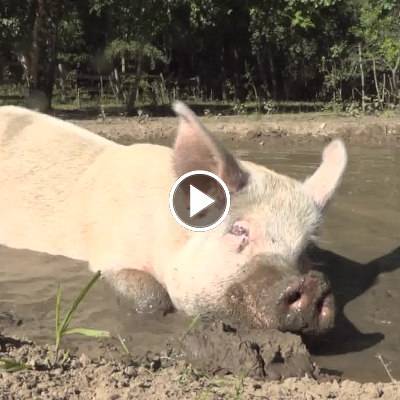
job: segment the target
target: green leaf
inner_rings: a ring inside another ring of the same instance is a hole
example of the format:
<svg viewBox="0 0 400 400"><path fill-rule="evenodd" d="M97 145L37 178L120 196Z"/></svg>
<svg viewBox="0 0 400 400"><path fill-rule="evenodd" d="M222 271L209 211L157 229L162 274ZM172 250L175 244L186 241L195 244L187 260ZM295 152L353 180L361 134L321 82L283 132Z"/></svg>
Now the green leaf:
<svg viewBox="0 0 400 400"><path fill-rule="evenodd" d="M107 338L111 337L110 331L92 329L86 328L73 328L68 330L64 331L64 335L77 334L78 334L89 337L102 338Z"/></svg>
<svg viewBox="0 0 400 400"><path fill-rule="evenodd" d="M90 289L99 278L101 276L101 272L99 270L82 290L75 300L74 301L72 305L64 319L62 324L59 330L63 333L67 330L70 323L73 315L76 310Z"/></svg>
<svg viewBox="0 0 400 400"><path fill-rule="evenodd" d="M196 325L200 320L201 316L201 314L197 314L192 320L190 323L188 328L184 333L180 339L181 340L182 340L193 330Z"/></svg>
<svg viewBox="0 0 400 400"><path fill-rule="evenodd" d="M58 286L56 297L56 302L55 317L56 331L56 335L58 334L60 327L60 310L61 302L62 290L60 286Z"/></svg>
<svg viewBox="0 0 400 400"><path fill-rule="evenodd" d="M111 60L119 57L124 56L128 59L135 60L142 56L164 63L166 63L167 59L163 52L148 42L139 41L135 40L129 40L115 39L106 47L104 55L107 59Z"/></svg>
<svg viewBox="0 0 400 400"><path fill-rule="evenodd" d="M127 355L130 355L130 352L126 345L125 341L124 340L119 333L118 336L117 336L124 351Z"/></svg>

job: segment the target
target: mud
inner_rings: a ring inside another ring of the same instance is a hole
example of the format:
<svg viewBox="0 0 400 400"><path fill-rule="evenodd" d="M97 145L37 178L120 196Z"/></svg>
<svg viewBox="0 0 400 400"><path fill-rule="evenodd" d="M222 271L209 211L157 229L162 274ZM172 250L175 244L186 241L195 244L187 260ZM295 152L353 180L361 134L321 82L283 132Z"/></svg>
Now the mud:
<svg viewBox="0 0 400 400"><path fill-rule="evenodd" d="M220 138L231 141L250 141L254 143L261 144L272 139L278 139L282 142L297 143L324 142L335 137L343 137L348 143L374 145L387 144L395 144L400 145L400 116L396 114L390 117L366 116L355 117L343 115L339 115L315 113L306 114L258 115L242 116L222 116L218 115L203 117L202 120L210 130L218 134ZM72 121L96 133L123 144L130 144L138 141L158 141L171 139L176 133L176 118L170 117L154 118L145 114L145 116L128 118L124 117L106 116L106 118L88 119L72 119ZM61 112L60 117L66 117Z"/></svg>
<svg viewBox="0 0 400 400"><path fill-rule="evenodd" d="M7 357L25 363L26 369L13 373L0 371L0 399L9 400L42 399L46 400L75 399L117 400L122 399L167 399L171 398L188 399L243 399L298 400L311 399L315 400L330 399L350 400L357 399L370 400L375 399L392 400L400 397L400 383L362 384L346 380L340 381L329 379L317 381L310 377L300 378L290 378L283 381L263 381L241 376L207 376L192 367L171 352L165 352L160 355L149 355L139 360L128 356L109 361L103 357L92 359L83 354L78 356L63 354L62 361L54 363L54 349L48 346L37 346L30 342L23 342L2 337L0 341L2 357Z"/></svg>
<svg viewBox="0 0 400 400"><path fill-rule="evenodd" d="M244 328L240 329L224 321L201 321L181 339L179 343L185 358L193 367L205 374L229 374L271 380L277 380L292 377L312 376L317 377L319 373L316 367L312 362L310 355L300 337L289 333L283 333L276 330L253 330L249 331Z"/></svg>
<svg viewBox="0 0 400 400"><path fill-rule="evenodd" d="M36 365L32 360L51 360L54 355L47 344L53 342L55 293L60 282L63 289L63 305L69 304L90 277L86 264L79 261L0 246L0 333L8 337L29 338L37 344L2 339L1 355L33 363L34 369L11 374L0 372L0 398L88 398L207 398L334 399L399 399L399 383L378 383L400 378L400 315L397 310L400 305L400 148L400 120L395 118L333 118L316 115L311 117L281 116L266 117L262 120L240 117L204 117L205 121L238 155L299 179L303 179L314 170L319 162L323 142L334 136L344 136L350 153L350 164L337 198L330 206L321 232L320 247L313 249L313 258L319 267L331 280L338 307L337 325L331 333L319 339L305 338L306 348L297 336L269 332L265 333L224 330L223 325L200 325L187 332L192 321L179 314L151 317L139 316L102 281L98 282L80 308L72 325L110 330L114 337L121 335L134 359L125 356L118 341L103 342L72 336L65 339L64 348L71 351L71 358L62 368ZM103 120L79 120L79 124L126 145L139 140L170 144L176 125L175 118L150 119L107 118ZM290 378L278 383L264 383L264 379L283 378L290 376L303 376L303 378ZM178 349L175 342L183 337L183 347ZM173 341L175 352L165 351ZM191 366L182 360L182 349Z"/></svg>

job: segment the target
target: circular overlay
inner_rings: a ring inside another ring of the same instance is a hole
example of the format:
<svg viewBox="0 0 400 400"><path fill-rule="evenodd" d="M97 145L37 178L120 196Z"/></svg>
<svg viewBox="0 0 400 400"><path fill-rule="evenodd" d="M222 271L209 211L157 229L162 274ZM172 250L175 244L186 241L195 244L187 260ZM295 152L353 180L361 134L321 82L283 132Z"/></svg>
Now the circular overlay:
<svg viewBox="0 0 400 400"><path fill-rule="evenodd" d="M169 196L169 206L172 214L179 224L192 231L207 231L213 229L221 223L229 211L230 205L230 195L228 187L222 179L216 175L208 171L200 170L195 170L184 174L175 182L171 189Z"/></svg>

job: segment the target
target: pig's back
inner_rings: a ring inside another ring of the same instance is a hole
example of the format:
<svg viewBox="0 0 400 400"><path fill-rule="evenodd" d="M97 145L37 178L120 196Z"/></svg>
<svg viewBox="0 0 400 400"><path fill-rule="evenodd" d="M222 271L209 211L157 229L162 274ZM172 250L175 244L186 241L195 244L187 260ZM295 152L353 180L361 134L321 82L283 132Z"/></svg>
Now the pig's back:
<svg viewBox="0 0 400 400"><path fill-rule="evenodd" d="M87 212L84 217L88 232L87 241L88 253L83 257L89 261L92 269L105 271L110 269L131 268L143 270L151 273L162 282L162 271L156 270L156 265L165 264L170 258L170 251L174 253L187 232L176 223L169 210L168 202L170 189L176 179L172 161L172 150L168 147L152 144L135 144L130 146L120 146L104 153L82 182L82 186L89 189L86 196Z"/></svg>
<svg viewBox="0 0 400 400"><path fill-rule="evenodd" d="M64 225L66 235L69 222L59 216L66 215L65 209L68 205L69 198L84 174L101 154L117 145L86 130L64 121L19 107L5 106L0 109L0 243L14 247L60 253L50 242L60 242L60 225Z"/></svg>

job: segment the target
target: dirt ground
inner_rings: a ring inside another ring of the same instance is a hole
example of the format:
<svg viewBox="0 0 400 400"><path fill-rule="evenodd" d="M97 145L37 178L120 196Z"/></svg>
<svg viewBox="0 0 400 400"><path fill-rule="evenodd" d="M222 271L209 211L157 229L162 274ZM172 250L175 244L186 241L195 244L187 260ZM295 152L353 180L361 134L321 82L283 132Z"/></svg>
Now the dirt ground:
<svg viewBox="0 0 400 400"><path fill-rule="evenodd" d="M342 137L348 142L374 145L389 143L400 144L400 116L385 117L369 116L357 117L315 113L302 114L233 116L213 116L201 117L204 124L213 132L224 139L236 141L249 140L262 145L265 140L277 138L281 140L300 142L315 140L327 141L334 137ZM88 119L73 118L71 121L103 136L122 144L130 144L136 141L152 141L172 138L176 133L177 119L172 117L154 118L146 115L139 117L111 117Z"/></svg>
<svg viewBox="0 0 400 400"><path fill-rule="evenodd" d="M2 337L0 325L0 359L12 359L26 364L24 369L15 373L0 369L0 399L111 399L237 399L302 400L336 399L345 400L400 399L400 382L382 383L360 383L339 378L319 369L311 360L307 350L298 336L274 332L265 340L257 336L237 335L229 331L215 331L218 327L214 326L208 331L195 331L186 337L183 345L179 348L172 346L160 354L149 354L140 360L133 355L123 355L121 351L113 351L114 356L97 358L78 353L62 354L59 361L55 363L54 347L40 346L26 340ZM238 117L207 116L202 118L207 127L225 140L249 140L261 145L272 138L286 141L328 140L333 137L344 137L347 142L355 142L370 145L389 143L400 145L400 117L342 117L316 114L285 115ZM92 131L122 144L128 144L138 141L170 141L175 133L177 124L176 117L154 118L145 115L138 118L112 117L89 119L74 118L70 120ZM118 345L101 343L106 347Z"/></svg>
<svg viewBox="0 0 400 400"><path fill-rule="evenodd" d="M339 381L332 378L320 376L318 380L307 374L300 378L294 377L283 380L258 379L239 374L206 374L195 369L172 350L156 355L149 354L144 359L138 360L126 355L111 360L103 358L91 359L84 354L76 355L61 354L58 363L54 365L54 348L47 346L37 346L28 341L21 341L8 338L0 338L1 357L14 359L27 364L26 368L18 372L0 372L0 399L9 400L58 399L93 399L100 400L139 399L236 399L303 400L336 399L345 400L370 400L374 399L393 400L400 399L400 383L370 383L362 384L347 380Z"/></svg>

